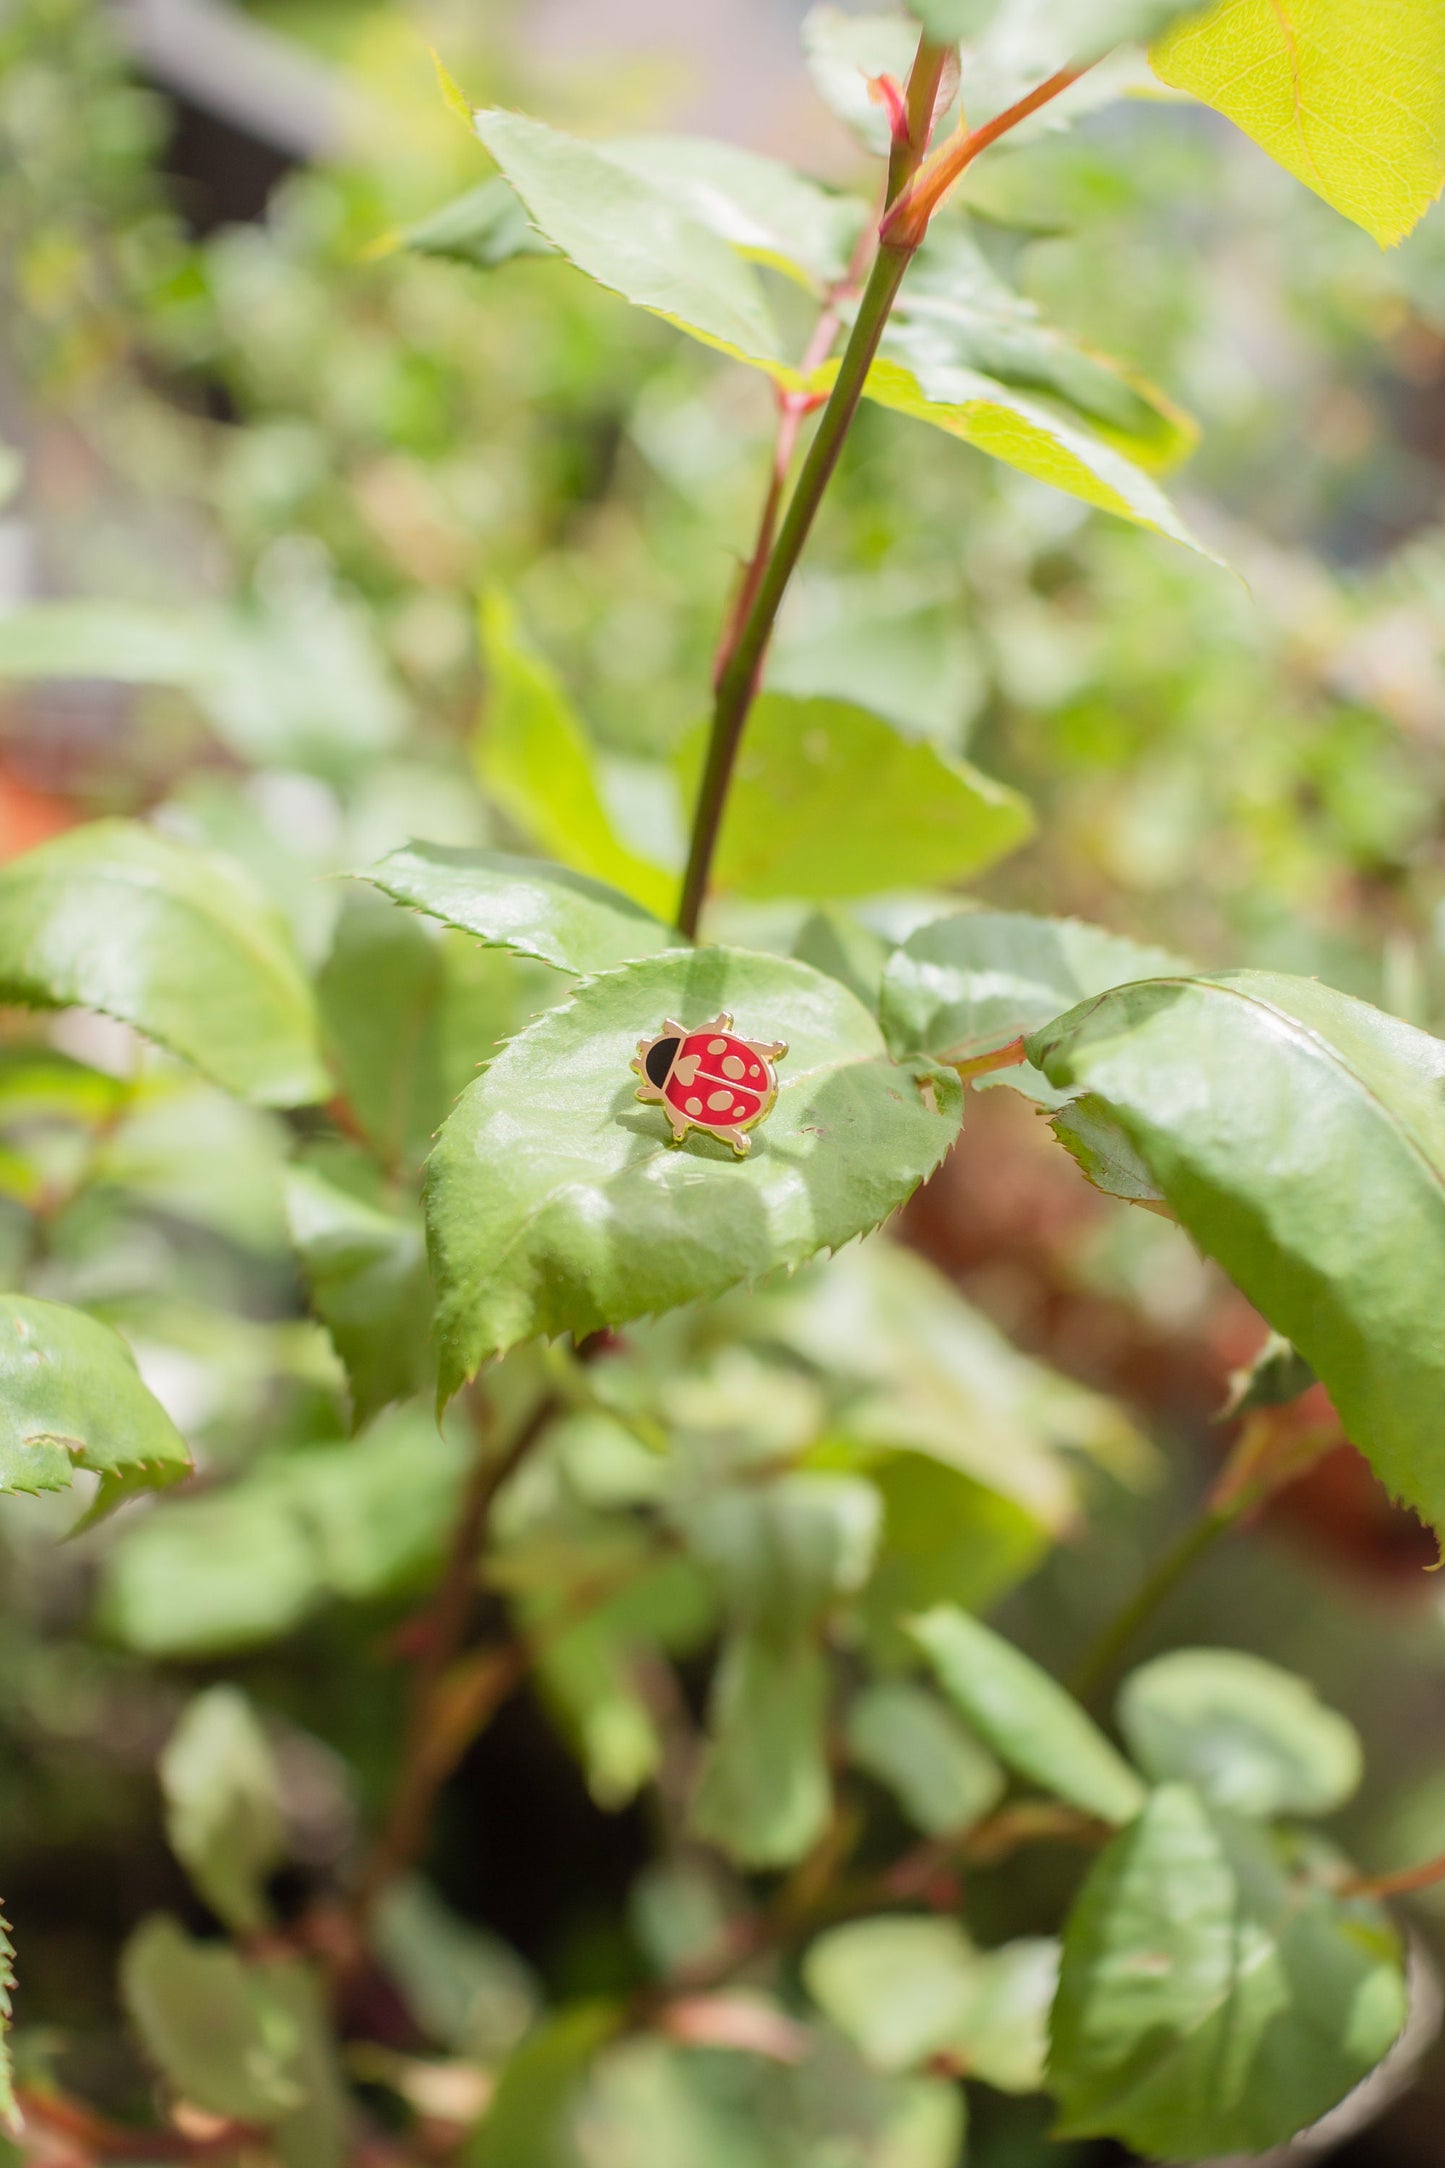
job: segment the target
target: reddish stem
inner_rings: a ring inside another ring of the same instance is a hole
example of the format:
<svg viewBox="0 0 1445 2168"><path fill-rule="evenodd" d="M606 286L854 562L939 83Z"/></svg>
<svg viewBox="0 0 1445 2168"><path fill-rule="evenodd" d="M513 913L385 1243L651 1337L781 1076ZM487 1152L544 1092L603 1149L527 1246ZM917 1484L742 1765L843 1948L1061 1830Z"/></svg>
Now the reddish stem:
<svg viewBox="0 0 1445 2168"><path fill-rule="evenodd" d="M1340 1885L1340 1894L1350 1897L1365 1897L1383 1901L1420 1892L1445 1883L1445 1853L1416 1866L1381 1876L1353 1876Z"/></svg>
<svg viewBox="0 0 1445 2168"><path fill-rule="evenodd" d="M932 215L946 193L979 154L1077 81L1088 69L1082 66L1061 70L999 114L972 131L962 127L924 163L885 215L880 232L884 244L916 247L922 239Z"/></svg>

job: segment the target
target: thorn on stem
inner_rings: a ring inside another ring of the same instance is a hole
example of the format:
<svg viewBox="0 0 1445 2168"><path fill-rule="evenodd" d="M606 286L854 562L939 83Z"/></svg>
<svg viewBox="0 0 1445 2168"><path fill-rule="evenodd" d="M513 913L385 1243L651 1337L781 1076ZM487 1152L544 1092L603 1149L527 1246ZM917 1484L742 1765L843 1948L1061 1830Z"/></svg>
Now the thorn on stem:
<svg viewBox="0 0 1445 2168"><path fill-rule="evenodd" d="M911 140L907 104L903 90L894 77L885 73L868 78L868 95L874 103L884 106L888 115L891 135L895 144L906 144Z"/></svg>

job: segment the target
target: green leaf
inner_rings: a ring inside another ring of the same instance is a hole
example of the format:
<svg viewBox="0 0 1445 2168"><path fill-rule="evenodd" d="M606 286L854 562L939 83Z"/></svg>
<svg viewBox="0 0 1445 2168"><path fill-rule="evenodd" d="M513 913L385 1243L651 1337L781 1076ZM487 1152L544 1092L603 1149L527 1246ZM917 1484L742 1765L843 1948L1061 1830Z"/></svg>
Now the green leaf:
<svg viewBox="0 0 1445 2168"><path fill-rule="evenodd" d="M1095 1864L1070 1917L1053 2020L1049 2082L1060 2107L1060 2136L1109 2135L1153 2158L1196 2160L1224 2153L1253 2155L1285 2141L1333 2106L1382 2058L1403 2026L1406 2004L1398 1939L1376 1907L1342 1903L1305 1879L1271 1838L1176 1785L1155 1792L1138 1821L1117 1837Z"/></svg>
<svg viewBox="0 0 1445 2168"><path fill-rule="evenodd" d="M154 1914L137 1928L122 1953L120 1975L123 1999L148 2053L178 2096L218 2115L270 2126L301 2105L304 2097L298 2074L300 2036L293 2016L270 1991L262 1971L247 1967L228 1945L194 1941L174 1919Z"/></svg>
<svg viewBox="0 0 1445 2168"><path fill-rule="evenodd" d="M543 234L578 268L607 288L721 351L790 377L761 286L749 265L680 202L675 187L641 176L603 150L525 116L500 110L483 110L474 116L475 129Z"/></svg>
<svg viewBox="0 0 1445 2168"><path fill-rule="evenodd" d="M425 1389L433 1374L430 1335L432 1301L423 1226L413 1201L405 1211L390 1211L368 1200L360 1186L342 1187L311 1166L292 1168L286 1180L286 1204L291 1237L307 1283L312 1311L326 1327L345 1368L356 1422L361 1425L391 1402L408 1398Z"/></svg>
<svg viewBox="0 0 1445 2168"><path fill-rule="evenodd" d="M941 1685L975 1731L1008 1766L1057 1797L1106 1822L1125 1823L1139 1813L1145 1794L1139 1779L1077 1703L1061 1686L999 1634L954 1606L940 1606L912 1622L911 1634L933 1667Z"/></svg>
<svg viewBox="0 0 1445 2168"><path fill-rule="evenodd" d="M818 294L845 277L855 244L870 212L863 200L832 191L778 161L729 143L693 137L663 135L612 139L605 154L657 190L742 255L793 278Z"/></svg>
<svg viewBox="0 0 1445 2168"><path fill-rule="evenodd" d="M0 1916L0 2124L13 2135L19 2136L21 2121L14 2093L12 2060L8 2040L8 2034L12 2019L12 1995L15 1984L13 1962L15 1953L7 1922Z"/></svg>
<svg viewBox="0 0 1445 2168"><path fill-rule="evenodd" d="M494 175L400 232L395 237L396 244L418 253L464 262L483 269L491 269L522 255L553 255L552 245L533 228L517 195L501 175Z"/></svg>
<svg viewBox="0 0 1445 2168"><path fill-rule="evenodd" d="M754 704L736 768L713 869L713 890L753 898L803 897L825 899L947 883L981 871L1026 841L1033 831L1032 811L1018 794L926 740L907 737L867 710L842 701L765 694ZM694 798L705 758L707 731L692 733L678 757L684 797Z"/></svg>
<svg viewBox="0 0 1445 2168"><path fill-rule="evenodd" d="M964 2021L952 2043L952 2053L967 2073L1007 2093L1025 2094L1040 2091L1045 2083L1050 2012L1057 1988L1061 1953L1059 1943L1051 1937L1023 1938L976 1956L974 1994Z"/></svg>
<svg viewBox="0 0 1445 2168"><path fill-rule="evenodd" d="M1229 1397L1220 1419L1228 1420L1253 1409L1286 1405L1307 1391L1317 1382L1313 1371L1283 1335L1271 1332L1251 1363L1231 1373Z"/></svg>
<svg viewBox="0 0 1445 2168"><path fill-rule="evenodd" d="M500 2081L483 2120L460 2156L465 2168L561 2168L571 2153L565 2146L565 2133L582 2084L594 2056L619 2028L621 2016L613 2004L598 2001L572 2004L546 2017L518 2046L501 2069Z"/></svg>
<svg viewBox="0 0 1445 2168"><path fill-rule="evenodd" d="M294 2073L302 2099L276 2122L271 2133L280 2168L344 2168L352 2157L349 2101L339 2068L327 1994L315 1970L295 1961L281 1961L257 1967L272 2006L291 2026L297 2043Z"/></svg>
<svg viewBox="0 0 1445 2168"><path fill-rule="evenodd" d="M286 1848L276 1766L266 1738L243 1692L220 1684L191 1700L160 1755L158 1771L166 1807L168 1839L196 1889L226 1926L241 1934L268 1926L271 1916L264 1892L267 1879L284 1857Z"/></svg>
<svg viewBox="0 0 1445 2168"><path fill-rule="evenodd" d="M499 853L427 843L410 843L361 875L397 902L426 913L492 947L506 948L579 977L682 943L684 938L620 891L559 864Z"/></svg>
<svg viewBox="0 0 1445 2168"><path fill-rule="evenodd" d="M957 1132L962 1094L948 1073L890 1064L874 1021L846 989L799 964L739 951L710 949L638 961L592 981L509 1044L468 1092L443 1130L429 1166L427 1205L445 1391L517 1341L567 1330L577 1335L708 1296L848 1241L889 1214L932 1169ZM659 1111L636 1104L631 1064L639 1038L654 1035L670 1015L691 1026L725 1010L735 1014L740 1034L789 1042L777 1103L742 1163L717 1139L695 1137L674 1150Z"/></svg>
<svg viewBox="0 0 1445 2168"><path fill-rule="evenodd" d="M1087 1093L1066 1102L1051 1117L1049 1127L1093 1187L1100 1192L1173 1217L1142 1156L1099 1098ZM1029 1064L1025 1067L1030 1076L1038 1074ZM1050 1089L1041 1079L1043 1092Z"/></svg>
<svg viewBox="0 0 1445 2168"><path fill-rule="evenodd" d="M26 604L0 617L0 679L97 679L134 684L192 685L213 668L217 621L206 616L89 599Z"/></svg>
<svg viewBox="0 0 1445 2168"><path fill-rule="evenodd" d="M191 1455L169 1416L143 1383L129 1347L108 1325L67 1306L20 1295L0 1295L0 1492L66 1491L79 1468L101 1478L87 1525L140 1489L155 1489L179 1481L191 1472Z"/></svg>
<svg viewBox="0 0 1445 2168"><path fill-rule="evenodd" d="M586 735L554 674L521 642L512 605L494 592L483 598L481 620L489 688L485 719L475 747L476 768L483 785L517 828L542 850L575 870L619 888L657 915L670 914L676 904L677 878L637 855L619 840L603 800Z"/></svg>
<svg viewBox="0 0 1445 2168"><path fill-rule="evenodd" d="M780 1645L775 1637L747 1631L732 1636L724 1647L713 1684L708 1740L691 1815L692 1828L741 1866L760 1869L787 1866L807 1853L826 1827L832 1800L825 1733L830 1684L829 1668L822 1650L807 1637Z"/></svg>
<svg viewBox="0 0 1445 2168"><path fill-rule="evenodd" d="M982 1610L997 1601L1037 1566L1048 1549L1048 1523L1012 1498L926 1452L895 1450L870 1453L864 1464L882 1503L884 1523L878 1563L859 1603L860 1619L874 1660L892 1670L911 1662L914 1653L901 1623L914 1613L944 1601Z"/></svg>
<svg viewBox="0 0 1445 2168"><path fill-rule="evenodd" d="M959 912L921 926L892 954L885 969L880 1014L887 1041L897 1054L924 1053L960 1063L1005 1046L1009 1041L1048 1022L1087 997L1126 982L1189 968L1163 950L1142 946L1077 920L1056 920L1015 912L980 910ZM1007 1084L1047 1104L1057 1104L1064 1095L1053 1091L1037 1069L1023 1065L980 1082Z"/></svg>
<svg viewBox="0 0 1445 2168"><path fill-rule="evenodd" d="M332 949L317 981L323 1031L349 1107L386 1169L410 1174L424 1160L436 1131L467 1084L532 1007L528 980L542 978L549 992L555 981L537 968L477 949L475 942L450 933L439 937L432 926L395 909L366 889L351 893L337 923Z"/></svg>
<svg viewBox="0 0 1445 2168"><path fill-rule="evenodd" d="M389 1885L377 1902L372 1933L378 1958L402 1994L413 2017L433 2041L463 2056L491 2063L510 2053L528 2029L535 2013L537 1987L527 1967L502 1939L451 1913L427 1883L413 1877Z"/></svg>
<svg viewBox="0 0 1445 2168"><path fill-rule="evenodd" d="M900 84L906 82L918 44L918 31L899 15L852 15L833 5L816 5L805 16L802 32L804 51L814 86L823 102L874 154L886 156L891 143L887 108L869 97L869 80L888 73Z"/></svg>
<svg viewBox="0 0 1445 2168"><path fill-rule="evenodd" d="M917 1684L899 1680L866 1686L851 1702L844 1730L852 1763L892 1790L912 1823L929 1836L943 1836L968 1829L990 1811L1004 1793L1004 1773L936 1696Z"/></svg>
<svg viewBox="0 0 1445 2168"><path fill-rule="evenodd" d="M912 368L921 381L935 368L968 369L1016 391L1058 401L1091 432L1149 471L1167 468L1189 454L1198 439L1198 428L1154 386L1130 367L1077 342L1044 321L1036 305L1007 286L991 266L966 225L956 220L935 221L909 270L886 330L882 351Z"/></svg>
<svg viewBox="0 0 1445 2168"><path fill-rule="evenodd" d="M1445 1527L1445 1461L1440 1452L1439 1414L1445 1369L1439 1322L1445 1311L1445 1043L1312 981L1242 971L1201 980L1158 979L1107 993L1034 1034L1028 1052L1056 1086L1092 1092L1126 1133L1182 1225L1309 1362L1329 1392L1349 1435L1390 1489L1436 1525Z"/></svg>
<svg viewBox="0 0 1445 2168"><path fill-rule="evenodd" d="M973 369L943 360L908 363L883 355L871 364L864 395L897 413L932 424L1008 465L1090 505L1147 528L1219 562L1215 555L1193 536L1152 478L1114 445L1040 399ZM837 374L837 363L829 361L809 379L810 388L828 390Z"/></svg>
<svg viewBox="0 0 1445 2168"><path fill-rule="evenodd" d="M946 2049L964 2022L974 1990L974 1950L960 1927L949 1919L892 1917L855 1921L829 1931L812 1942L803 1962L804 1985L821 2010L857 2045L867 2061L882 2071L903 2071Z"/></svg>
<svg viewBox="0 0 1445 2168"><path fill-rule="evenodd" d="M1192 94L1230 118L1291 173L1385 246L1401 241L1440 194L1445 177L1445 16L1436 0L1372 0L1364 7L1348 0L1223 0L1200 18L1175 29L1150 55L1161 81Z"/></svg>
<svg viewBox="0 0 1445 2168"><path fill-rule="evenodd" d="M689 1550L717 1576L730 1609L756 1633L785 1641L798 1637L837 1596L856 1592L868 1578L879 1534L880 1506L877 1490L865 1480L833 1473L796 1471L765 1484L740 1485L715 1491L685 1511L682 1517Z"/></svg>
<svg viewBox="0 0 1445 2168"><path fill-rule="evenodd" d="M0 868L0 999L43 1007L83 1005L119 1018L190 1062L227 1090L258 1103L287 1106L323 1100L331 1090L319 1057L312 1000L283 922L234 863L125 820L105 820L77 827Z"/></svg>
<svg viewBox="0 0 1445 2168"><path fill-rule="evenodd" d="M1134 1671L1123 1684L1119 1704L1119 1724L1140 1767L1156 1782L1190 1782L1211 1804L1251 1817L1329 1815L1356 1792L1363 1770L1363 1750L1353 1725L1320 1702L1308 1682L1256 1656L1232 1649L1178 1649Z"/></svg>

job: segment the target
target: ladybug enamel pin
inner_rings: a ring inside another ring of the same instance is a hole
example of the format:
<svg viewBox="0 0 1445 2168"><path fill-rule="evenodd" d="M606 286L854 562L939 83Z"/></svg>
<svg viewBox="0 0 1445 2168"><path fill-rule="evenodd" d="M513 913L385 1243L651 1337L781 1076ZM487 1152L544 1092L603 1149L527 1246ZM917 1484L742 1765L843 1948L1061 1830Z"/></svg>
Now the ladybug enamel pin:
<svg viewBox="0 0 1445 2168"><path fill-rule="evenodd" d="M747 1133L770 1113L779 1087L774 1065L787 1056L787 1045L781 1042L750 1042L734 1035L732 1016L725 1012L691 1031L669 1019L655 1038L640 1040L632 1068L642 1080L635 1095L639 1101L661 1104L672 1127L672 1143L679 1143L695 1127L731 1145L737 1157L747 1156L752 1141Z"/></svg>

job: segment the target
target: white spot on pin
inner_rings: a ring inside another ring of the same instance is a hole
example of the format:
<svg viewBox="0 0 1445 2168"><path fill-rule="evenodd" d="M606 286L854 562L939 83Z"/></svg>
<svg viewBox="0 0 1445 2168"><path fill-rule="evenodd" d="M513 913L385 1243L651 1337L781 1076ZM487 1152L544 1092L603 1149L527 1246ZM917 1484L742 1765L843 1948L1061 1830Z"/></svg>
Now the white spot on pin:
<svg viewBox="0 0 1445 2168"><path fill-rule="evenodd" d="M731 1091L725 1089L712 1092L707 1098L707 1105L710 1110L720 1112L727 1109L732 1105L733 1095Z"/></svg>
<svg viewBox="0 0 1445 2168"><path fill-rule="evenodd" d="M696 1096L692 1096L685 1101L685 1111L691 1116L696 1117L702 1114L703 1109L701 1099Z"/></svg>
<svg viewBox="0 0 1445 2168"><path fill-rule="evenodd" d="M726 1052L727 1042L722 1038L715 1038L708 1043L707 1052L712 1055L722 1054Z"/></svg>
<svg viewBox="0 0 1445 2168"><path fill-rule="evenodd" d="M745 1064L740 1058L734 1055L727 1055L720 1064L721 1071L724 1075L735 1080L741 1079L745 1072Z"/></svg>

